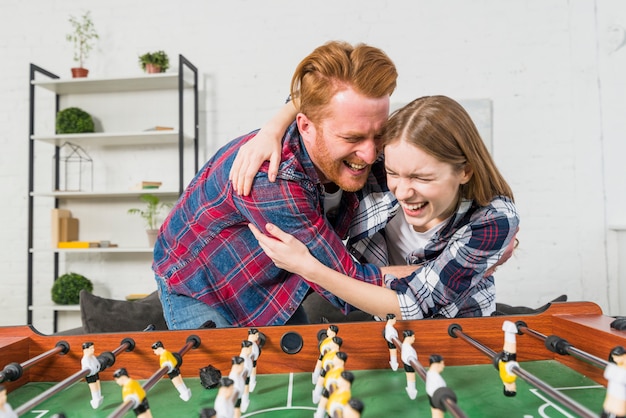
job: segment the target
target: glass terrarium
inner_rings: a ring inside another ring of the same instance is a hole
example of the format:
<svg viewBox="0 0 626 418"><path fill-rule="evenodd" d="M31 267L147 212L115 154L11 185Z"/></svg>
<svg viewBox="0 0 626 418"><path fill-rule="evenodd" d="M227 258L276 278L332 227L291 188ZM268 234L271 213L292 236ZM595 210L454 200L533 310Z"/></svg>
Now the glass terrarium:
<svg viewBox="0 0 626 418"><path fill-rule="evenodd" d="M87 152L80 146L66 141L60 148L53 158L55 160L53 166L53 171L58 169L57 174L53 173L52 179L58 179L58 187L53 186L54 190L70 192L83 191L92 191L93 187L93 161ZM58 157L58 165L56 160Z"/></svg>

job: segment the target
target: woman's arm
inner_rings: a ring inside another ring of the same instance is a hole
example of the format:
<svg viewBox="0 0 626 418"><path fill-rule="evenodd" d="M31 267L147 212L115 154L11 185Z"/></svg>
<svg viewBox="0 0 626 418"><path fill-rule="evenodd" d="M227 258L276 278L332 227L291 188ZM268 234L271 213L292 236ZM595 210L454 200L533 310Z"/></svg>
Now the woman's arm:
<svg viewBox="0 0 626 418"><path fill-rule="evenodd" d="M229 179L232 181L235 192L242 195L247 196L250 192L254 178L264 161L269 161L268 177L270 181L275 181L280 162L281 152L281 140L286 130L295 118L297 111L291 100L285 104L273 118L265 125L261 129L254 138L241 147L234 161L229 174Z"/></svg>
<svg viewBox="0 0 626 418"><path fill-rule="evenodd" d="M387 313L394 313L399 317L401 316L398 299L396 292L386 288L363 282L340 273L324 265L311 255L306 246L291 235L284 232L274 224L266 224L266 230L272 236L266 236L253 225L249 224L251 230L259 242L260 246L278 267L299 275L308 281L322 287L348 303L368 313L381 317L385 317Z"/></svg>

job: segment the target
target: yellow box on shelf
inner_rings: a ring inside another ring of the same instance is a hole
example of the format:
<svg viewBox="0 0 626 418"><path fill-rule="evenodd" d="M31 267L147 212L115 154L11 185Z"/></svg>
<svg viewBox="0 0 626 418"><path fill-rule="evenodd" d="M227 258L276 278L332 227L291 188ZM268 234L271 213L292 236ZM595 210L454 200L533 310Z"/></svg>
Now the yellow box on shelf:
<svg viewBox="0 0 626 418"><path fill-rule="evenodd" d="M93 248L100 247L100 243L98 242L80 241L60 241L58 244L58 248L68 249L79 248Z"/></svg>

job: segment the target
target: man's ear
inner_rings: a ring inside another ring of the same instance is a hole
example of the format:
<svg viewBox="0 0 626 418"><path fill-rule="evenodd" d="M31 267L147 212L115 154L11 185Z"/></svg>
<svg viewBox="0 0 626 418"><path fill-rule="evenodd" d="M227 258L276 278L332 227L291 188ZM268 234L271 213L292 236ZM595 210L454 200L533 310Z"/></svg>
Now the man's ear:
<svg viewBox="0 0 626 418"><path fill-rule="evenodd" d="M316 137L316 129L314 124L306 115L302 113L298 113L296 116L296 122L300 133L305 143L305 144L313 145Z"/></svg>

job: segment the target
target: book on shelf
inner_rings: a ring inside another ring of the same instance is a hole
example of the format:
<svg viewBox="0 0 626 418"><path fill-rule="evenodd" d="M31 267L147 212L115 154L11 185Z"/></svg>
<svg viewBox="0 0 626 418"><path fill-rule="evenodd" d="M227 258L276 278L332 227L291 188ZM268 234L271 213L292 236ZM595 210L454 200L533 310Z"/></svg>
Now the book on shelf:
<svg viewBox="0 0 626 418"><path fill-rule="evenodd" d="M61 241L59 242L58 243L58 248L63 249L70 249L91 248L96 248L100 247L100 243L98 242L84 241Z"/></svg>
<svg viewBox="0 0 626 418"><path fill-rule="evenodd" d="M160 126L158 125L151 128L146 129L145 131L172 131L175 129L172 127L164 126Z"/></svg>
<svg viewBox="0 0 626 418"><path fill-rule="evenodd" d="M141 184L141 188L144 189L158 189L162 184L162 182L158 181L142 181Z"/></svg>

